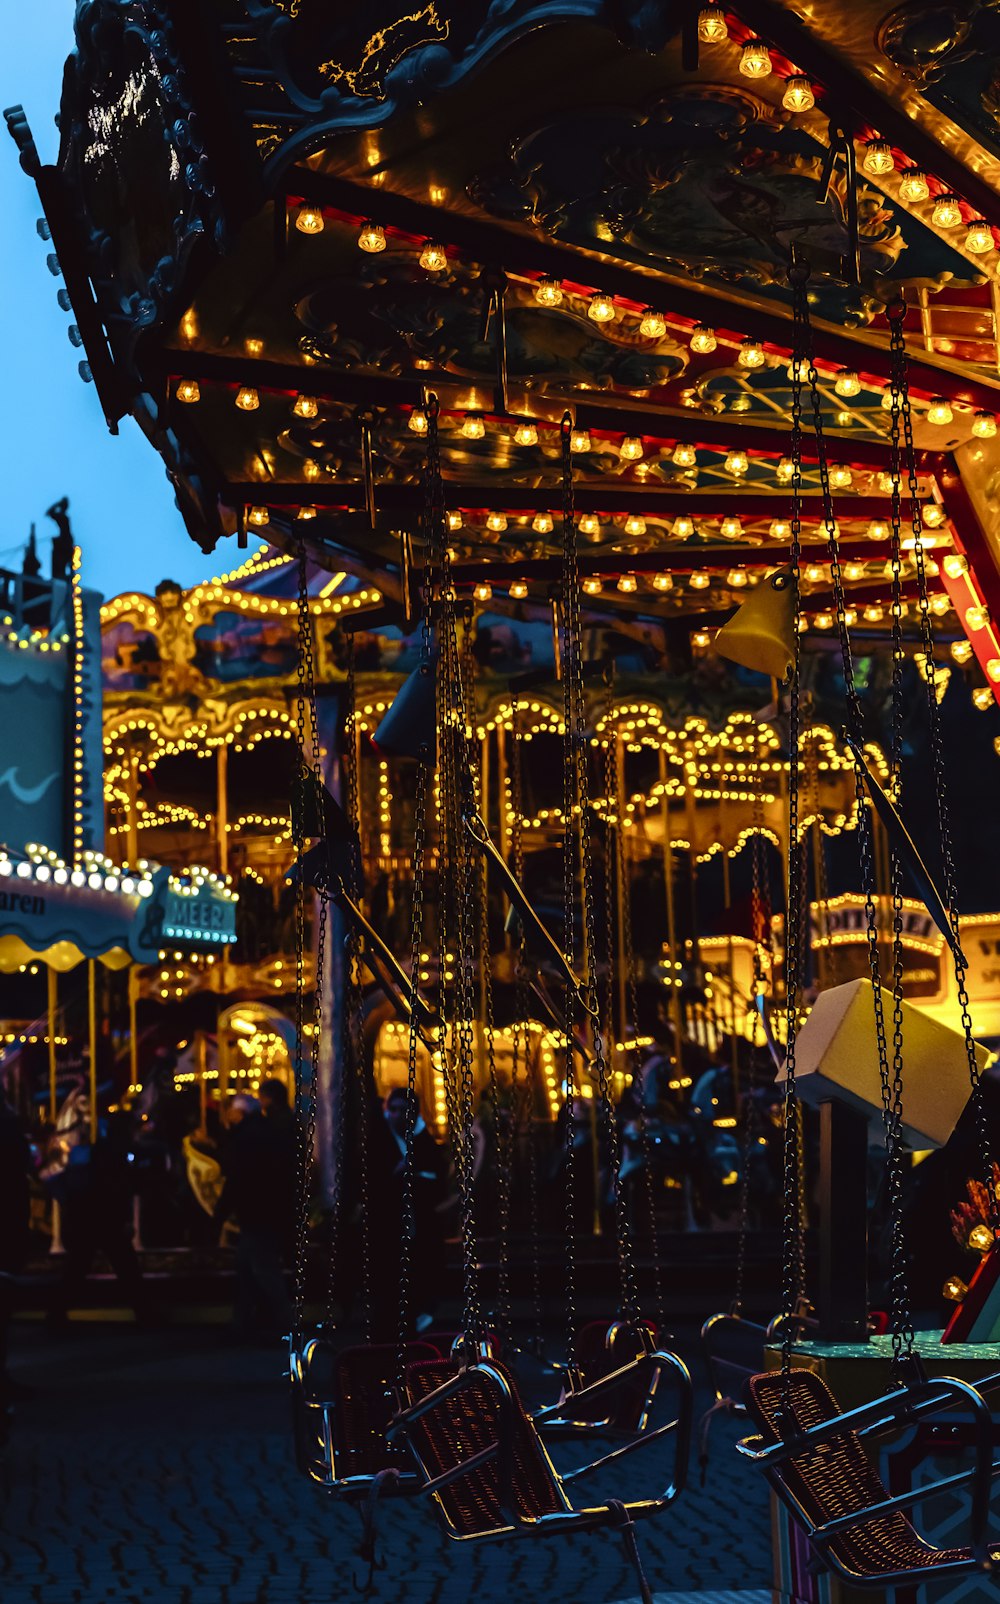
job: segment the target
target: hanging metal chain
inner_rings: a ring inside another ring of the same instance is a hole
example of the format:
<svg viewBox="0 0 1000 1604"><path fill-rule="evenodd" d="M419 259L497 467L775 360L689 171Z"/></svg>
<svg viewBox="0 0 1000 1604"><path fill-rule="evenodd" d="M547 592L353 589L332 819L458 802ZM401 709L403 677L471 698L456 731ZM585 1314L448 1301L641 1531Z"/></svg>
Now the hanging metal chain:
<svg viewBox="0 0 1000 1604"><path fill-rule="evenodd" d="M562 420L562 541L561 604L564 747L563 782L563 950L570 968L576 967L577 848L576 822L579 818L581 842L584 828L581 795L581 740L585 739L578 607L579 585L573 475L569 451L567 419ZM575 1048L576 994L568 984L565 990L566 1033L564 1038L565 1204L566 1269L566 1361L572 1378L576 1367L577 1283L575 1252L576 1194L574 1154ZM584 913L584 937L586 941L586 917Z"/></svg>
<svg viewBox="0 0 1000 1604"><path fill-rule="evenodd" d="M996 1237L1000 1232L1000 1204L993 1172L992 1147L975 1044L967 980L968 963L961 946L958 901L947 768L940 711L936 691L935 644L933 620L929 599L923 525L914 443L904 332L905 305L898 303L888 309L892 363L890 381L898 397L902 427L909 512L918 585L918 603L921 644L926 667L928 721L944 886L944 896L953 938L954 969L980 1152L981 1175L989 1205L989 1224Z"/></svg>
<svg viewBox="0 0 1000 1604"><path fill-rule="evenodd" d="M519 919L514 930L515 1018L512 1032L515 1082L521 1051L524 1056L524 1107L526 1111L526 1129L528 1172L528 1216L531 1258L532 1336L535 1352L541 1356L543 1349L539 1203L538 1145L536 1137L537 1059L529 1031L530 1012L524 929ZM524 885L523 795L524 791L523 762L519 703L515 695L511 709L511 850L513 869L519 884Z"/></svg>
<svg viewBox="0 0 1000 1604"><path fill-rule="evenodd" d="M755 753L748 779L752 790L751 887L751 928L753 939L751 1010L752 1014L752 1033L750 1045L750 1067L746 1076L738 1075L736 1091L740 1136L740 1191L738 1208L736 1268L733 1299L729 1311L738 1317L742 1314L744 1300L747 1244L749 1230L751 1161L758 1128L756 1100L754 1096L758 1049L763 1030L757 1001L763 994L762 931L770 925L765 925L763 806L761 790L763 782L759 753Z"/></svg>

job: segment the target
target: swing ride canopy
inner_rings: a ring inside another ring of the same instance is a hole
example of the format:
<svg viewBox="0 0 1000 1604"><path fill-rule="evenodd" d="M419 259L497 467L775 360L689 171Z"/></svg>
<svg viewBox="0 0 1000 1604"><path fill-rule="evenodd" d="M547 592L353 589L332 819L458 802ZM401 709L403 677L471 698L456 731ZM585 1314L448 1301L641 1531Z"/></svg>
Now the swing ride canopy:
<svg viewBox="0 0 1000 1604"><path fill-rule="evenodd" d="M920 486L935 552L934 605L987 706L1000 679L996 510L990 495L1000 400L994 308L1000 162L983 16L938 7L928 22L869 1L803 18L779 0L703 9L598 0L440 0L414 8L380 0L344 9L315 0L80 0L60 115L60 160L43 167L21 111L6 114L26 171L35 179L85 361L111 428L132 412L162 457L191 534L205 548L254 528L278 546L303 537L318 564L376 581L381 614L406 591L401 532L417 534L426 391L441 398L443 463L459 594L545 614L558 568L558 419L571 409L586 618L649 619L649 639L664 659L704 653L714 628L787 551L791 320L785 269L793 244L809 258L816 356L850 610L859 640L883 636L891 621L886 539L891 492L885 307L904 294ZM815 465L805 453L803 614L811 645L823 646L834 620ZM903 572L903 606L917 594L910 570Z"/></svg>

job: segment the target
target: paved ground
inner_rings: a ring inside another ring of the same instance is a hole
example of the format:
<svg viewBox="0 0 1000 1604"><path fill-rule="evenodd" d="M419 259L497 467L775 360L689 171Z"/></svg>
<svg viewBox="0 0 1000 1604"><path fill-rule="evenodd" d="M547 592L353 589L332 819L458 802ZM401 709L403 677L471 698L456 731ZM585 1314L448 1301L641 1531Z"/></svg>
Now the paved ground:
<svg viewBox="0 0 1000 1604"><path fill-rule="evenodd" d="M37 1390L20 1402L9 1444L0 1456L0 1600L15 1604L332 1604L361 1595L367 1570L356 1556L358 1518L295 1474L281 1353L228 1349L218 1330L191 1328L142 1333L127 1327L81 1325L63 1337L23 1324L14 1331L12 1374ZM386 1507L380 1542L382 1569L375 1573L370 1597L382 1604L513 1604L513 1600L596 1604L634 1598L638 1589L618 1540L608 1535L472 1546L448 1543L420 1503L400 1501ZM666 1514L642 1526L640 1542L651 1586L677 1604L696 1592L699 1604L724 1604L718 1594L739 1589L743 1604L767 1604L763 1595L747 1596L770 1581L767 1511L764 1489L731 1449L735 1427L722 1419L715 1424L709 1487L703 1490L694 1464L689 1490Z"/></svg>

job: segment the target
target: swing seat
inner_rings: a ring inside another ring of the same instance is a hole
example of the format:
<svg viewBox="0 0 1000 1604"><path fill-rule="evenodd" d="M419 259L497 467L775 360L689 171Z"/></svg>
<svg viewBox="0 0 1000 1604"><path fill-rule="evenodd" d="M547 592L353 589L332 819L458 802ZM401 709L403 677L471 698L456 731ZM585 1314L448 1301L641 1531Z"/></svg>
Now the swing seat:
<svg viewBox="0 0 1000 1604"><path fill-rule="evenodd" d="M298 1469L329 1491L345 1497L365 1497L377 1477L390 1470L397 1471L396 1486L399 1491L416 1491L416 1478L406 1456L386 1441L386 1429L394 1411L396 1351L393 1345L359 1345L336 1352L327 1341L317 1338L308 1342L300 1355L293 1352L291 1365L296 1457ZM437 1348L427 1343L410 1342L405 1351L407 1363L440 1358Z"/></svg>
<svg viewBox="0 0 1000 1604"><path fill-rule="evenodd" d="M512 1377L499 1362L480 1362L457 1371L450 1360L408 1366L406 1384L410 1405L394 1420L388 1435L404 1435L425 1479L423 1490L432 1494L448 1536L459 1541L514 1535L547 1534L617 1525L660 1512L681 1492L686 1471L690 1424L690 1392L676 1422L677 1449L672 1480L658 1497L581 1509L570 1501L564 1486L573 1477L558 1475L533 1421L525 1411ZM679 1368L690 1389L686 1369L670 1355L669 1362ZM598 1462L604 1464L629 1450L623 1449ZM572 1473L578 1476L596 1465Z"/></svg>
<svg viewBox="0 0 1000 1604"><path fill-rule="evenodd" d="M657 1327L644 1323L640 1326L619 1319L610 1324L599 1320L586 1323L577 1334L576 1354L583 1385L567 1391L557 1404L535 1413L535 1422L545 1434L578 1436L595 1435L631 1437L648 1431L661 1372L659 1367L645 1362L655 1354ZM598 1386L614 1377L613 1385Z"/></svg>
<svg viewBox="0 0 1000 1604"><path fill-rule="evenodd" d="M701 1329L701 1343L714 1400L713 1408L741 1416L746 1414L746 1405L741 1401L747 1383L762 1370L768 1328L734 1313L719 1313L707 1318Z"/></svg>
<svg viewBox="0 0 1000 1604"><path fill-rule="evenodd" d="M996 1375L975 1387L948 1377L904 1387L844 1414L823 1379L808 1370L794 1370L789 1381L778 1371L752 1377L747 1389L747 1410L760 1434L737 1445L741 1453L760 1465L772 1489L827 1566L857 1587L885 1588L991 1569L1000 1562L1000 1544L990 1542L988 1532L991 1483L1000 1468L992 1464L992 1420L980 1391L1000 1382ZM958 1406L971 1418L974 1430L974 1464L971 1470L943 1478L904 1495L890 1496L866 1453L861 1439L896 1432L924 1417ZM918 1534L905 1511L935 1495L968 1484L971 1497L969 1545L938 1549ZM784 1433L786 1388L793 1435Z"/></svg>

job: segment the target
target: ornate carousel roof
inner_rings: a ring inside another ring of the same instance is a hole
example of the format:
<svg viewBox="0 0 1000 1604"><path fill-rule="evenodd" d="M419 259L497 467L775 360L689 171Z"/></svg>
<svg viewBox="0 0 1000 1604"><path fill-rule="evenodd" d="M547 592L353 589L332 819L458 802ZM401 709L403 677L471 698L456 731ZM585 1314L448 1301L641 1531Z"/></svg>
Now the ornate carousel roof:
<svg viewBox="0 0 1000 1604"><path fill-rule="evenodd" d="M75 341L111 426L132 412L162 456L192 537L205 547L258 532L279 548L303 538L319 567L356 574L391 602L404 602L407 541L418 551L428 394L437 395L456 584L484 601L545 609L558 569L560 417L571 411L586 600L595 613L654 615L689 636L717 622L787 550L792 314L786 273L793 248L808 260L818 384L853 624L877 637L889 622L886 534L892 479L887 308L903 296L915 438L939 615L961 661L978 660L981 692L1000 679L1000 581L998 263L1000 216L1000 22L992 4L798 8L771 0L721 7L638 0L371 0L345 8L314 0L79 0L61 110L59 163L42 166L21 112L6 114L25 168L37 182ZM817 642L834 620L818 472L806 446L803 608ZM903 605L917 594L913 574L904 573Z"/></svg>

